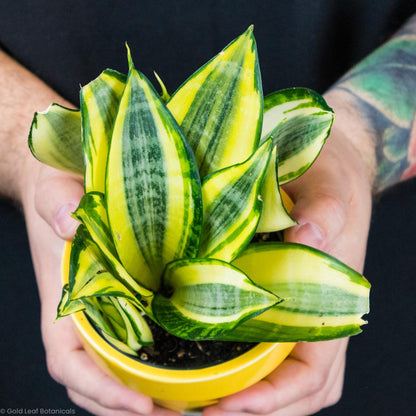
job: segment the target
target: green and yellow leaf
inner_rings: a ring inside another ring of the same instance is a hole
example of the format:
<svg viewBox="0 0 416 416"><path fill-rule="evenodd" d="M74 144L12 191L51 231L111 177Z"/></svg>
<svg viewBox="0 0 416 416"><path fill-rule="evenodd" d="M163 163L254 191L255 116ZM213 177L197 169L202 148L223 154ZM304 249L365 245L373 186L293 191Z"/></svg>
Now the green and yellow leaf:
<svg viewBox="0 0 416 416"><path fill-rule="evenodd" d="M83 144L85 163L84 186L85 192L96 191L101 192L105 192L105 175L107 163L108 152L114 121L121 96L125 86L126 79L125 75L113 70L107 69L101 73L101 75L81 89L80 97L82 125Z"/></svg>
<svg viewBox="0 0 416 416"><path fill-rule="evenodd" d="M366 322L361 317L369 311L369 294L370 284L363 276L331 256L310 247L292 243L266 243L251 245L233 264L248 274L255 283L284 298L284 302L245 322L225 335L222 339L233 340L281 342L292 341L317 341L350 336L361 332L360 326Z"/></svg>
<svg viewBox="0 0 416 416"><path fill-rule="evenodd" d="M58 306L57 318L55 319L57 320L65 316L70 315L77 312L85 310L85 305L80 301L69 301L69 291L68 284L64 285L60 302Z"/></svg>
<svg viewBox="0 0 416 416"><path fill-rule="evenodd" d="M95 301L97 309L101 311L101 312L111 324L120 339L126 339L126 331L123 319L113 302L113 297L104 297L99 299L95 298L92 298L91 301Z"/></svg>
<svg viewBox="0 0 416 416"><path fill-rule="evenodd" d="M161 88L161 92L160 96L163 102L168 102L170 98L170 94L169 94L165 85L162 80L156 72L154 72L155 77L159 84Z"/></svg>
<svg viewBox="0 0 416 416"><path fill-rule="evenodd" d="M103 332L102 334L105 339L111 344L115 347L122 352L136 357L139 355L136 351L132 349L127 345L123 342L121 341L117 338L112 337L107 334Z"/></svg>
<svg viewBox="0 0 416 416"><path fill-rule="evenodd" d="M290 227L296 224L296 221L292 219L288 212L282 197L282 192L279 185L278 178L278 161L277 149L275 146L272 151L269 163L262 184L260 192L262 202L263 202L261 214L259 222L258 221L256 232L261 233L276 232ZM273 133L278 131L279 126L269 135L273 139Z"/></svg>
<svg viewBox="0 0 416 416"><path fill-rule="evenodd" d="M104 336L109 336L116 339L120 336L119 333L115 332L114 327L112 324L102 312L100 306L100 304L97 298L90 298L86 299L81 300L85 306L85 313L88 317L96 326L100 330Z"/></svg>
<svg viewBox="0 0 416 416"><path fill-rule="evenodd" d="M169 332L179 337L192 340L213 339L230 330L243 321L262 312L282 300L278 297L254 284L244 273L227 263L214 259L186 259L173 262L168 265L163 276L163 289L165 295L157 294L152 305L154 315L160 325Z"/></svg>
<svg viewBox="0 0 416 416"><path fill-rule="evenodd" d="M66 108L57 104L52 104L45 112L36 112L31 125L28 141L29 148L34 156L41 162L57 169L74 173L82 176L84 172L84 165L82 148L81 129L81 120L79 111Z"/></svg>
<svg viewBox="0 0 416 416"><path fill-rule="evenodd" d="M150 329L144 318L138 309L136 309L134 305L125 298L111 298L113 303L123 320L124 326L126 330L126 335L125 344L134 351L139 350L144 345L149 345L153 343L153 337Z"/></svg>
<svg viewBox="0 0 416 416"><path fill-rule="evenodd" d="M69 258L68 290L69 300L72 300L72 293L78 293L94 276L107 270L104 259L99 257L100 253L91 238L85 226L81 224L77 230L71 245L70 260Z"/></svg>
<svg viewBox="0 0 416 416"><path fill-rule="evenodd" d="M232 42L221 52L192 75L172 96L167 105L177 121L195 154L201 177L218 170L244 161L251 155L256 148L259 140L262 118L263 102L261 79L256 44L251 26L247 31Z"/></svg>
<svg viewBox="0 0 416 416"><path fill-rule="evenodd" d="M118 273L114 274L114 270L108 262L100 249L93 241L90 236L84 233L83 240L85 244L78 258L78 262L70 265L70 282L74 281L74 283L70 288L70 299L73 300L87 297L108 296L123 296L132 300L137 306L141 307L140 301L144 296L147 302L150 300L153 294L139 286L140 292L135 291L137 284L133 287L130 286L131 277L127 275L130 280L126 282ZM74 272L74 278L71 274L71 265ZM122 270L124 275L127 273Z"/></svg>
<svg viewBox="0 0 416 416"><path fill-rule="evenodd" d="M291 88L275 92L265 97L264 102L264 112L262 132L262 140L267 139L272 131L275 130L274 141L277 149L278 163L278 183L282 185L297 178L309 168L319 154L330 132L334 117L333 111L326 103L322 96L309 89L303 88Z"/></svg>
<svg viewBox="0 0 416 416"><path fill-rule="evenodd" d="M101 298L91 298L87 300L95 302L94 306L97 311L100 311L102 317L109 325L114 334L109 336L108 332L102 331L102 334L107 341L122 351L132 355L137 356L136 351L127 345L127 330L123 316L120 314L119 309L115 305L117 302L117 298L109 297L105 297ZM99 325L95 324L100 328Z"/></svg>
<svg viewBox="0 0 416 416"><path fill-rule="evenodd" d="M72 290L70 300L76 300L93 297L100 297L113 296L126 298L131 300L137 304L136 296L122 283L118 280L108 271L103 271L93 276L84 286L83 286L77 291Z"/></svg>
<svg viewBox="0 0 416 416"><path fill-rule="evenodd" d="M199 176L192 152L172 116L146 78L135 69L129 55L130 68L126 86L122 96L114 127L109 154L107 170L106 195L109 223L116 249L122 263L126 269L136 280L149 289L157 290L162 272L165 264L177 258L195 256L198 248L202 219L202 201Z"/></svg>
<svg viewBox="0 0 416 416"><path fill-rule="evenodd" d="M141 309L145 309L137 298L136 294L109 272L110 269L104 257L99 249L92 240L85 226L80 225L72 243L70 258L68 279L69 283L65 289L60 303L58 307L58 318L79 310L85 309L85 304L84 300L88 300L92 298L114 296L127 298Z"/></svg>
<svg viewBox="0 0 416 416"><path fill-rule="evenodd" d="M206 177L203 183L202 190L204 209L204 219L199 252L199 257L210 258L216 258L227 262L233 260L250 241L254 234L261 214L262 202L259 196L263 178L270 158L272 141L268 140L245 162L220 170Z"/></svg>
<svg viewBox="0 0 416 416"><path fill-rule="evenodd" d="M98 192L90 192L83 195L77 210L73 213L74 217L84 224L92 239L97 245L105 258L106 262L111 268L112 273L116 275L119 280L132 292L142 298L147 298L148 302L154 294L136 282L119 261L113 241L107 218L106 204L104 195Z"/></svg>

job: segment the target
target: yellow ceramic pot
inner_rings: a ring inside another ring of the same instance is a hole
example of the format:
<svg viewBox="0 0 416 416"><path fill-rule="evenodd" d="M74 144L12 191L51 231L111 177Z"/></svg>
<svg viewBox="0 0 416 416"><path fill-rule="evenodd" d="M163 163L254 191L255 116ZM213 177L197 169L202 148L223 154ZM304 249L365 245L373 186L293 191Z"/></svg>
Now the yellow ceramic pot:
<svg viewBox="0 0 416 416"><path fill-rule="evenodd" d="M200 369L185 370L171 369L159 367L138 361L112 347L93 327L82 312L71 315L85 349L96 362L106 373L120 381L130 388L153 398L155 403L168 408L181 411L186 410L195 410L214 403L220 398L244 389L262 379L280 364L287 356L294 347L294 343L261 343L242 355L223 363ZM65 246L63 261L63 278L67 281L69 263L70 243Z"/></svg>

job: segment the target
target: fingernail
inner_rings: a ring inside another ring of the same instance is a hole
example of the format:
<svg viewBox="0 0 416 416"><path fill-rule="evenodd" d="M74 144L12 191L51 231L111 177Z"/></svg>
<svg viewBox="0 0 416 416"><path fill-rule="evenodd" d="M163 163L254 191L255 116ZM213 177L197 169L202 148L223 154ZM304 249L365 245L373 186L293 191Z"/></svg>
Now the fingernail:
<svg viewBox="0 0 416 416"><path fill-rule="evenodd" d="M319 248L323 245L324 237L321 228L314 223L306 222L307 223L299 224L294 231L296 242L311 246L315 248Z"/></svg>
<svg viewBox="0 0 416 416"><path fill-rule="evenodd" d="M66 239L72 238L75 231L78 225L78 224L70 215L76 210L77 206L72 203L68 203L62 206L61 206L57 213L55 220L55 228L57 233L61 238Z"/></svg>

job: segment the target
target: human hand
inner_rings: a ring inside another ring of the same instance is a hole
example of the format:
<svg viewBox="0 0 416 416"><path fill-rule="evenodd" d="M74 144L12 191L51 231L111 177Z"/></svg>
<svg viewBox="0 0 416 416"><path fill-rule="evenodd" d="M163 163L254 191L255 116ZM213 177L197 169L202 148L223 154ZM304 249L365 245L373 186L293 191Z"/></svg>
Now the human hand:
<svg viewBox="0 0 416 416"><path fill-rule="evenodd" d="M133 391L109 377L95 364L85 351L78 337L70 317L63 318L54 324L62 289L61 278L61 261L64 243L64 239L71 240L78 224L69 214L76 208L83 193L83 188L80 179L72 175L54 170L33 160L29 162L30 167L21 192L34 266L36 274L41 302L41 326L49 372L54 379L65 386L72 401L95 415L127 416L134 415L173 416L178 413L154 406L151 399Z"/></svg>
<svg viewBox="0 0 416 416"><path fill-rule="evenodd" d="M299 224L286 231L285 240L309 245L329 253L359 271L363 268L371 208L371 177L369 163L361 157L349 139L334 128L332 134L316 162L302 177L285 187L295 203L292 214ZM202 416L240 416L257 415L290 416L310 415L325 407L335 404L341 397L348 339L339 339L330 341L311 343L298 343L288 358L266 378L245 390L220 400L218 404L205 410Z"/></svg>

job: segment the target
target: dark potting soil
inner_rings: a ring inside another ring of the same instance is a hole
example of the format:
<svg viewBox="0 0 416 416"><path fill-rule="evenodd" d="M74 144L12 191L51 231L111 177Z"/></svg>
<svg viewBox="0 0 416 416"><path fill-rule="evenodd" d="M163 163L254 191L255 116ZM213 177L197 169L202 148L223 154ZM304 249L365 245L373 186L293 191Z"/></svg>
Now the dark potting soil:
<svg viewBox="0 0 416 416"><path fill-rule="evenodd" d="M242 354L254 347L257 343L233 342L211 341L189 341L174 336L168 333L152 321L147 320L153 334L154 342L153 346L145 346L138 352L139 356L139 360L154 365L169 368L178 368L191 369L200 368L225 362Z"/></svg>

